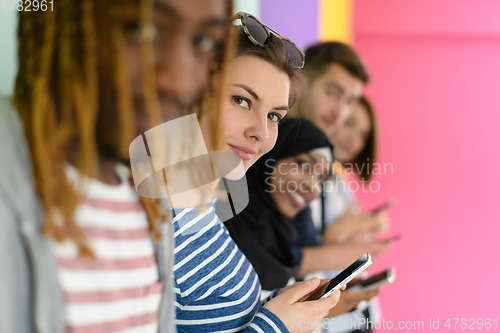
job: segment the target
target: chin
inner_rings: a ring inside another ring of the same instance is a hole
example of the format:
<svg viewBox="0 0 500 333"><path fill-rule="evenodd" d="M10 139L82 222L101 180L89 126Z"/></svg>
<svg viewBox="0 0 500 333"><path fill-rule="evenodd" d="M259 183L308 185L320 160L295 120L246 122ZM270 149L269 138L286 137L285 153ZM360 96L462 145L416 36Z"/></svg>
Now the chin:
<svg viewBox="0 0 500 333"><path fill-rule="evenodd" d="M243 165L245 170L246 173L250 167L254 164L255 164L256 160L251 160L247 161L243 161Z"/></svg>
<svg viewBox="0 0 500 333"><path fill-rule="evenodd" d="M285 214L282 214L286 217L289 218L293 218L301 211L294 206L292 204Z"/></svg>
<svg viewBox="0 0 500 333"><path fill-rule="evenodd" d="M355 157L354 155L353 157L346 155L341 155L337 158L336 156L336 160L343 164L350 163L354 163Z"/></svg>

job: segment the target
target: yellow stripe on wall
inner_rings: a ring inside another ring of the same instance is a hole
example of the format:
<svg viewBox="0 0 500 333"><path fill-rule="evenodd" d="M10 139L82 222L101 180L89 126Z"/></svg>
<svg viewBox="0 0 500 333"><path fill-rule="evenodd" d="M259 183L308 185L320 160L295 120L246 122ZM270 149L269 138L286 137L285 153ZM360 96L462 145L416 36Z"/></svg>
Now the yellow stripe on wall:
<svg viewBox="0 0 500 333"><path fill-rule="evenodd" d="M352 0L319 0L319 7L318 5L319 12L318 16L319 30L319 39L322 41L339 41L348 44L352 43L353 39L352 24Z"/></svg>

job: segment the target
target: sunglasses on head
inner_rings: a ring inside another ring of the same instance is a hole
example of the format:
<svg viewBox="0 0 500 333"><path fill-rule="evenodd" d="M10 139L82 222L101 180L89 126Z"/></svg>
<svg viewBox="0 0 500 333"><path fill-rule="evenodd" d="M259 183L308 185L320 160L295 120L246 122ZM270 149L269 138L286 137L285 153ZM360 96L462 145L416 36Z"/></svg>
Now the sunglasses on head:
<svg viewBox="0 0 500 333"><path fill-rule="evenodd" d="M289 39L281 35L274 30L270 28L255 17L245 12L238 12L235 16L235 20L241 20L243 30L251 41L255 44L261 47L265 47L269 42L270 32L271 32L282 41L289 59L299 68L303 68L305 61L305 54L298 46Z"/></svg>

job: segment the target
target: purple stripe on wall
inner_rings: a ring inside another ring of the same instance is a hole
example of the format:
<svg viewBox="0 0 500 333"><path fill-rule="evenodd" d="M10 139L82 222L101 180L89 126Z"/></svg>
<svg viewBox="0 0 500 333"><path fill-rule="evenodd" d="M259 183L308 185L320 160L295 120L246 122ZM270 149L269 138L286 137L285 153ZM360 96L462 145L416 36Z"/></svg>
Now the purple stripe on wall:
<svg viewBox="0 0 500 333"><path fill-rule="evenodd" d="M261 15L260 20L281 34L292 40L305 51L306 47L318 42L318 0L261 0Z"/></svg>

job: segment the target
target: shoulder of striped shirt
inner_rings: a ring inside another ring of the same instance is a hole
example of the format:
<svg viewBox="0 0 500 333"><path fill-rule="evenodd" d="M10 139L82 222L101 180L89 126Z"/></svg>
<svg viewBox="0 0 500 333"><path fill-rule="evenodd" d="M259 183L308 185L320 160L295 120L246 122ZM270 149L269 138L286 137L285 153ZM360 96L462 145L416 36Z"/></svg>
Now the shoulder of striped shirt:
<svg viewBox="0 0 500 333"><path fill-rule="evenodd" d="M260 308L255 316L251 322L247 323L247 327L243 329L243 332L288 332L288 330L284 324L275 314L261 306L266 303L275 297L279 289L276 289L262 302ZM184 294L178 286L177 280L174 273L175 286L173 289L175 293L182 297ZM176 213L179 218L174 218L174 222L178 222L189 210L181 210ZM179 310L187 310L184 305L179 304L176 300L175 305ZM234 247L237 247L236 243Z"/></svg>

